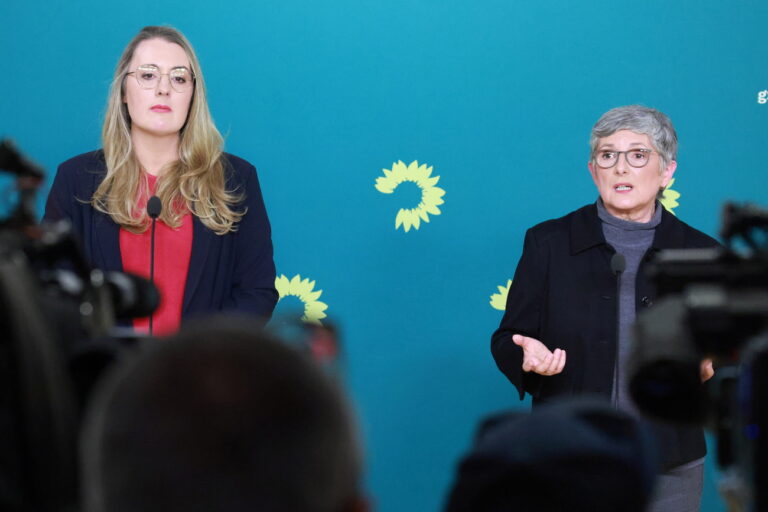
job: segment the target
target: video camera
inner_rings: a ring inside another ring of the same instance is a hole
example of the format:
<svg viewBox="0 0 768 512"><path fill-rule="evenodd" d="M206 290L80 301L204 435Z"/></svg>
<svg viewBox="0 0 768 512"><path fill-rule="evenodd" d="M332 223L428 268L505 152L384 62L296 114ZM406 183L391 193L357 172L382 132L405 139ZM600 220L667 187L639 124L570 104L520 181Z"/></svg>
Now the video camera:
<svg viewBox="0 0 768 512"><path fill-rule="evenodd" d="M36 193L44 178L43 169L25 158L8 140L0 141L0 170L13 174L18 192L18 203L0 223L0 349L0 459L0 509L10 511L61 511L77 509L77 466L76 451L80 408L99 374L137 338L132 330L121 331L117 322L151 314L160 302L158 292L151 283L137 276L118 272L105 272L90 268L68 223L37 224L35 210Z"/></svg>
<svg viewBox="0 0 768 512"><path fill-rule="evenodd" d="M768 510L768 409L765 405L768 399L768 211L753 206L728 203L723 208L721 236L725 246L709 249L668 250L659 252L649 266L648 272L658 291L658 299L653 307L639 315L635 326L633 351L629 360L630 391L639 408L650 415L672 421L704 424L716 432L717 438L718 463L726 472L731 483L729 492L742 510ZM704 386L701 382L700 365L703 358L712 358L716 369L714 378Z"/></svg>

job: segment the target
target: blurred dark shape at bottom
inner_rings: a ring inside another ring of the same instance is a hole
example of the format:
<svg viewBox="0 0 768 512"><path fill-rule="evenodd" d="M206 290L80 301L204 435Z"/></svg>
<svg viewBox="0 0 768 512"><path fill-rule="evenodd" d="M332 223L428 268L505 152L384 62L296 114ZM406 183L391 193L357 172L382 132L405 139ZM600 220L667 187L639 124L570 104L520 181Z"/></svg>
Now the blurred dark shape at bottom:
<svg viewBox="0 0 768 512"><path fill-rule="evenodd" d="M581 398L537 407L532 413L512 412L490 418L481 425L472 448L462 461L446 507L446 512L616 512L642 512L651 498L657 467L651 434L634 418L597 399Z"/></svg>
<svg viewBox="0 0 768 512"><path fill-rule="evenodd" d="M295 349L263 332L259 323L244 317L230 315L196 319L185 324L178 334L142 348L113 367L97 389L85 419L83 435L83 491L85 512L157 512L170 510L239 512L266 511L327 512L355 512L366 508L359 490L362 461L355 421L342 387L323 370L311 353Z"/></svg>
<svg viewBox="0 0 768 512"><path fill-rule="evenodd" d="M75 510L77 506L77 461L76 452L81 405L103 370L137 340L134 334L125 335L115 329L117 322L157 307L158 295L153 286L140 278L116 272L104 272L90 267L66 222L38 226L35 211L35 195L43 180L43 172L7 141L0 141L0 169L16 176L18 202L7 217L0 220L0 378L0 510L12 512L20 511L55 512Z"/></svg>

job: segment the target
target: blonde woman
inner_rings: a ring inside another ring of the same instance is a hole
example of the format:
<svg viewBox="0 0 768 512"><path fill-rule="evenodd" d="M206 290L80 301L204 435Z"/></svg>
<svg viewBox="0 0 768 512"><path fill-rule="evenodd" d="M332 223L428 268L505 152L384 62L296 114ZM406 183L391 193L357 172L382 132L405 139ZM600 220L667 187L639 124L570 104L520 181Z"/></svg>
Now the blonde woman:
<svg viewBox="0 0 768 512"><path fill-rule="evenodd" d="M179 31L169 27L146 26L127 45L115 69L102 132L103 149L72 158L59 166L45 209L46 220L69 219L91 264L105 270L121 270L149 276L151 233L147 202L152 195L159 198L161 205L155 233L154 280L161 294L161 305L152 318L154 334L174 333L184 318L217 311L235 310L269 318L278 299L274 286L275 273L270 227L254 166L244 160L222 152L223 141L209 114L202 71L191 45ZM134 319L136 330L148 330L149 319Z"/></svg>

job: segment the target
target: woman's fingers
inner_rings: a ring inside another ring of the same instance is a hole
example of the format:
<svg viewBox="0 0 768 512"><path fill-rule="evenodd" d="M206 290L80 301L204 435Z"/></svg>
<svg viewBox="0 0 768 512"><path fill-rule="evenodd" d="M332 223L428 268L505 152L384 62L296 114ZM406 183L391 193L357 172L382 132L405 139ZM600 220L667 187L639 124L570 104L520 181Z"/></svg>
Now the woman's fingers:
<svg viewBox="0 0 768 512"><path fill-rule="evenodd" d="M544 357L540 364L533 368L533 371L539 374L543 375L547 375L553 359L554 355L550 353Z"/></svg>
<svg viewBox="0 0 768 512"><path fill-rule="evenodd" d="M534 357L524 357L523 364L523 370L527 372L531 371L535 371L535 369L540 365L540 361Z"/></svg>
<svg viewBox="0 0 768 512"><path fill-rule="evenodd" d="M561 349L555 349L546 362L536 369L537 373L548 376L557 374L562 372L565 364L565 351Z"/></svg>
<svg viewBox="0 0 768 512"><path fill-rule="evenodd" d="M525 350L535 349L535 345L542 344L537 339L517 334L512 337L513 342Z"/></svg>
<svg viewBox="0 0 768 512"><path fill-rule="evenodd" d="M517 334L512 337L514 343L522 348L525 354L529 356L535 357L541 361L552 352L540 341L538 339Z"/></svg>
<svg viewBox="0 0 768 512"><path fill-rule="evenodd" d="M558 374L562 372L566 363L566 354L565 350L563 350L557 349L560 350L560 358L554 372L554 374Z"/></svg>
<svg viewBox="0 0 768 512"><path fill-rule="evenodd" d="M528 372L532 371L538 374L545 375L554 375L562 372L565 364L565 351L561 349L556 349L553 353L538 339L517 334L512 336L512 341L523 349L523 362L522 367L523 371Z"/></svg>

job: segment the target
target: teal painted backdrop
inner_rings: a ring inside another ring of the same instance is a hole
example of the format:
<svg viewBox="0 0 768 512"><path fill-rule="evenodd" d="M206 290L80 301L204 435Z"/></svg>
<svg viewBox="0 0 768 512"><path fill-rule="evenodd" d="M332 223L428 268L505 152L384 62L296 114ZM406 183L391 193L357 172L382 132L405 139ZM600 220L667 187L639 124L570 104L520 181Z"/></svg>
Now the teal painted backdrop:
<svg viewBox="0 0 768 512"><path fill-rule="evenodd" d="M367 447L368 487L380 511L438 510L477 419L491 411L522 406L490 357L489 338L502 314L491 306L491 297L513 275L525 228L596 199L586 167L589 129L602 112L615 106L639 102L666 111L676 124L681 142L675 185L678 217L713 235L717 232L720 203L729 198L764 203L768 105L760 102L760 92L768 89L767 36L768 3L761 1L634 2L614 1L303 0L220 2L135 0L131 2L3 2L0 6L0 135L9 136L49 170L49 183L58 162L97 147L107 88L117 59L126 42L144 25L169 23L186 32L202 60L215 120L227 139L226 148L257 165L274 232L275 256L283 293L298 294L341 326L347 350L347 380L359 410ZM707 467L704 511L724 510L716 492L716 474L710 457Z"/></svg>

